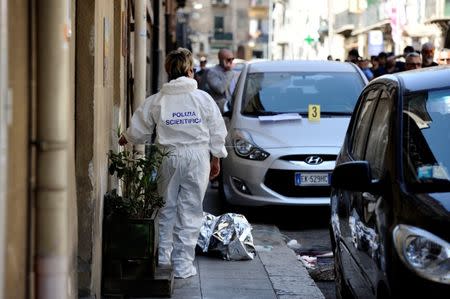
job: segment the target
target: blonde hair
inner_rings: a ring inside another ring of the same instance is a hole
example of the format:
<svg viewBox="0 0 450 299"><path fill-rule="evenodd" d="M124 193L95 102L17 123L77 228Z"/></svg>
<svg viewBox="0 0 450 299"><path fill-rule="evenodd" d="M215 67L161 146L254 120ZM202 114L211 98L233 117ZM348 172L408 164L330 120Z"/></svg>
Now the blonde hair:
<svg viewBox="0 0 450 299"><path fill-rule="evenodd" d="M184 76L188 76L189 70L193 70L193 60L192 53L188 49L184 48L178 48L177 50L173 50L166 56L165 63L165 69L169 77L169 81Z"/></svg>

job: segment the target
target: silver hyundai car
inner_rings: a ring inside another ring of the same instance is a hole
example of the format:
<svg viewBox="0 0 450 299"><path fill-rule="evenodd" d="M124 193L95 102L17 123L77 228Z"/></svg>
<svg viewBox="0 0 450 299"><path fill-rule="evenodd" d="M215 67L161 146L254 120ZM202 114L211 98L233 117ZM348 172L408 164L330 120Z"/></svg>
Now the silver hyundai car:
<svg viewBox="0 0 450 299"><path fill-rule="evenodd" d="M226 142L228 157L222 160L222 171L219 183L219 193L229 204L248 206L279 205L329 205L330 197L330 177L335 165L336 157L342 145L345 133L356 102L362 90L368 82L365 76L357 66L351 63L332 61L257 61L246 64L242 70L231 101L227 103L228 111L224 113L228 130Z"/></svg>

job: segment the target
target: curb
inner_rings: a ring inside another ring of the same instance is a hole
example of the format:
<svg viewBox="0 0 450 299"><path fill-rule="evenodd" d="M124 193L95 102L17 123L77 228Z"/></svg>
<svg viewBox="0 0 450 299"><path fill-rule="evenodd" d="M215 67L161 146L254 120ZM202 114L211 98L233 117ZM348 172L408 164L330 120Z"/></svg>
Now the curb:
<svg viewBox="0 0 450 299"><path fill-rule="evenodd" d="M321 291L317 286L314 280L312 279L304 265L298 260L295 253L292 249L288 248L280 232L277 227L269 225L256 225L252 224L252 233L254 244L260 259L267 273L272 284L277 297L283 299L303 298L314 299L323 299L325 298Z"/></svg>

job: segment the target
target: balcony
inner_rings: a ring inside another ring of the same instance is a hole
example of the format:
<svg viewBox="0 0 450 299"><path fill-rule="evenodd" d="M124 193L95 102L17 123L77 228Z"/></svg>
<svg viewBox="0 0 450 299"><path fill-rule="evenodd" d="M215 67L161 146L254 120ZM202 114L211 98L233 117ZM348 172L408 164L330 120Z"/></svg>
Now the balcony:
<svg viewBox="0 0 450 299"><path fill-rule="evenodd" d="M375 26L375 28L377 24L382 23L389 19L389 17L386 12L386 7L385 3L380 3L376 5L372 5L368 6L366 10L360 15L359 20L359 26L357 27L371 27Z"/></svg>
<svg viewBox="0 0 450 299"><path fill-rule="evenodd" d="M230 0L211 0L211 4L214 6L228 6L230 4Z"/></svg>
<svg viewBox="0 0 450 299"><path fill-rule="evenodd" d="M365 11L359 15L357 24L356 28L352 33L352 35L356 35L367 32L371 30L379 30L386 31L390 30L390 19L387 13L386 8L386 3L382 2L376 2L376 4L369 5Z"/></svg>
<svg viewBox="0 0 450 299"><path fill-rule="evenodd" d="M354 28L357 21L357 14L353 13L348 10L347 10L335 15L334 26L335 33L344 35L345 36L349 36Z"/></svg>
<svg viewBox="0 0 450 299"><path fill-rule="evenodd" d="M445 32L449 29L450 25L450 1L448 0L443 1L431 0L426 0L425 5L425 24L436 24L439 28Z"/></svg>
<svg viewBox="0 0 450 299"><path fill-rule="evenodd" d="M218 41L229 41L233 40L233 33L229 32L214 32L214 34L213 38Z"/></svg>

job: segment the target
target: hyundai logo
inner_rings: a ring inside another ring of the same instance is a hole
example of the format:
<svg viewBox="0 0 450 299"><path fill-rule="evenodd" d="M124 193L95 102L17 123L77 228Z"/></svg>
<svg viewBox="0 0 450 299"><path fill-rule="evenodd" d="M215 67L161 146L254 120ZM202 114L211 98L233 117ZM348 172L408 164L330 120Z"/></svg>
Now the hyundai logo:
<svg viewBox="0 0 450 299"><path fill-rule="evenodd" d="M306 163L312 165L317 165L322 163L323 161L323 159L321 157L317 156L310 156L305 159L305 161Z"/></svg>

